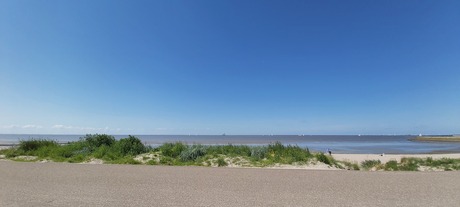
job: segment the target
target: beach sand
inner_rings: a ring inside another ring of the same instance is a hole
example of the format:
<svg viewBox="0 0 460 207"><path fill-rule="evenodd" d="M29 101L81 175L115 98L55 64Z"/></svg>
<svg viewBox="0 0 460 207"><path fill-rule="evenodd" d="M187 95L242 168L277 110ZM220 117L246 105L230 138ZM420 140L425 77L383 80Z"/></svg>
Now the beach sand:
<svg viewBox="0 0 460 207"><path fill-rule="evenodd" d="M407 157L407 158L411 157L412 158L426 158L431 157L434 159L449 158L460 159L460 153L455 153L451 154L384 154L382 157L382 154L334 154L332 155L334 159L341 161L345 161L355 163L361 163L362 161L369 160L380 160L380 162L385 163L389 161L394 160L400 162L401 158Z"/></svg>

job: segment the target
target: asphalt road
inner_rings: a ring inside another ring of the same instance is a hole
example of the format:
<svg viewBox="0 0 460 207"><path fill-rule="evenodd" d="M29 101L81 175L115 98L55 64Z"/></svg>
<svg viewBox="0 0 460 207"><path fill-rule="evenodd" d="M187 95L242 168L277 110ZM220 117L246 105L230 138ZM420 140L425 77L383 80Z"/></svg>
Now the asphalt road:
<svg viewBox="0 0 460 207"><path fill-rule="evenodd" d="M367 172L345 171L294 170L272 169L246 169L224 168L115 165L100 165L53 163L24 163L8 161L0 161L0 206L460 206L460 172Z"/></svg>

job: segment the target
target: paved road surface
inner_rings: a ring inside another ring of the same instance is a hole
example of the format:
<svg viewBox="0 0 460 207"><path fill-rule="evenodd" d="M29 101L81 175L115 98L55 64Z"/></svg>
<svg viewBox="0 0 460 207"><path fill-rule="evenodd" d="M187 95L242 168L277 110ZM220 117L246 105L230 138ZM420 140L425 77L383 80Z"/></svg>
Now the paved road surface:
<svg viewBox="0 0 460 207"><path fill-rule="evenodd" d="M0 161L0 206L460 206L460 172L366 172L344 171L325 171L262 169L243 169L192 167L141 166L125 165L100 165L53 163L25 163L6 161Z"/></svg>

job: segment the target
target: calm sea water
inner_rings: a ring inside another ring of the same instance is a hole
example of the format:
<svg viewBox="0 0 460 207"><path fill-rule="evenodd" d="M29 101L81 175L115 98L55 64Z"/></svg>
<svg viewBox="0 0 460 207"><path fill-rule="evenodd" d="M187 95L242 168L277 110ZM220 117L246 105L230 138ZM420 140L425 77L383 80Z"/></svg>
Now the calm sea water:
<svg viewBox="0 0 460 207"><path fill-rule="evenodd" d="M291 135L275 135L271 136L255 135L228 135L224 136L220 135L136 135L145 143L154 146L167 142L174 142L179 141L191 144L206 144L210 145L217 144L234 144L257 145L263 145L279 141L284 144L299 145L297 146L308 148L313 151L325 151L330 148L334 153L360 153L364 154L371 153L401 154L420 153L436 153L455 152L460 153L460 143L413 142L408 139L412 136L359 136L337 135L307 135L303 136ZM0 134L0 144L13 144L23 140L34 138L40 139L44 138L51 139L61 142L75 141L85 135L32 135L10 134ZM127 137L126 135L115 135L116 139Z"/></svg>

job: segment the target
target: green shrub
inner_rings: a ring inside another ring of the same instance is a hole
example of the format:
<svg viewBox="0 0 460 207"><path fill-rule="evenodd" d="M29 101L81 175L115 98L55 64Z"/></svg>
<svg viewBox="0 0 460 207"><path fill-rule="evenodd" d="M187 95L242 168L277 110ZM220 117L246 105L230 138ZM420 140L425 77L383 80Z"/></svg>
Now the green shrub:
<svg viewBox="0 0 460 207"><path fill-rule="evenodd" d="M361 161L361 166L366 169L371 169L371 168L379 166L381 163L381 161L379 160L366 160L362 162Z"/></svg>
<svg viewBox="0 0 460 207"><path fill-rule="evenodd" d="M181 152L180 157L181 161L187 162L191 161L195 161L198 158L205 155L206 153L206 149L204 146L200 145L192 145L194 146L190 146L186 149Z"/></svg>
<svg viewBox="0 0 460 207"><path fill-rule="evenodd" d="M229 144L227 145L220 145L208 146L207 150L207 154L209 154L215 156L219 155L238 156L250 156L251 154L251 149L249 146L243 145L235 145Z"/></svg>
<svg viewBox="0 0 460 207"><path fill-rule="evenodd" d="M256 160L260 160L266 158L268 150L269 149L265 146L256 146L251 148L251 152L250 156Z"/></svg>
<svg viewBox="0 0 460 207"><path fill-rule="evenodd" d="M187 147L186 145L180 142L175 142L177 143L165 143L158 147L164 156L173 157L175 158L179 156Z"/></svg>
<svg viewBox="0 0 460 207"><path fill-rule="evenodd" d="M297 146L293 146L289 145L285 146L279 142L275 142L274 144L269 144L268 147L267 159L269 159L276 163L288 164L292 164L294 162L306 162L312 156L308 150L304 149L301 148Z"/></svg>
<svg viewBox="0 0 460 207"><path fill-rule="evenodd" d="M129 137L127 138L120 139L120 140L116 142L114 148L118 150L118 152L124 156L127 155L137 155L143 153L144 153L148 150L147 149L143 143L142 144L141 140L136 137L129 135Z"/></svg>
<svg viewBox="0 0 460 207"><path fill-rule="evenodd" d="M341 163L345 165L348 169L359 170L360 170L359 166L358 164L345 161L341 161Z"/></svg>
<svg viewBox="0 0 460 207"><path fill-rule="evenodd" d="M317 153L315 156L318 161L321 162L326 163L324 164L332 165L332 163L328 156L327 157L324 153L320 152L322 153Z"/></svg>
<svg viewBox="0 0 460 207"><path fill-rule="evenodd" d="M418 158L401 158L401 163L399 167L399 170L406 171L418 171L419 164L422 160Z"/></svg>
<svg viewBox="0 0 460 207"><path fill-rule="evenodd" d="M160 158L160 164L167 165L173 165L174 161L171 157L164 157L164 156Z"/></svg>
<svg viewBox="0 0 460 207"><path fill-rule="evenodd" d="M219 157L217 160L217 164L219 168L220 167L227 166L228 164L223 157Z"/></svg>
<svg viewBox="0 0 460 207"><path fill-rule="evenodd" d="M358 164L354 163L352 166L354 170L360 170L360 168Z"/></svg>
<svg viewBox="0 0 460 207"><path fill-rule="evenodd" d="M384 169L388 171L398 171L399 169L397 161L393 160L389 161L385 164L385 165Z"/></svg>
<svg viewBox="0 0 460 207"><path fill-rule="evenodd" d="M152 159L153 160L150 160L146 163L149 165L158 165L158 162L156 160Z"/></svg>
<svg viewBox="0 0 460 207"><path fill-rule="evenodd" d="M23 155L24 152L14 148L8 148L10 149L5 149L0 151L1 152L0 154L6 155L4 156L7 158L12 158L18 156Z"/></svg>
<svg viewBox="0 0 460 207"><path fill-rule="evenodd" d="M37 150L42 147L54 147L58 146L58 144L57 142L53 140L39 139L33 139L29 140L21 140L19 144L19 148L18 149L23 151L26 152L33 151Z"/></svg>
<svg viewBox="0 0 460 207"><path fill-rule="evenodd" d="M438 160L435 161L438 163L440 164L438 165L448 165L455 164L456 160L455 159L447 158L442 158Z"/></svg>
<svg viewBox="0 0 460 207"><path fill-rule="evenodd" d="M431 165L433 162L434 161L432 157L427 157L426 159L426 163L429 165Z"/></svg>
<svg viewBox="0 0 460 207"><path fill-rule="evenodd" d="M54 157L58 157L69 158L75 155L74 151L69 147L65 147L61 146L51 150L50 155L50 156Z"/></svg>
<svg viewBox="0 0 460 207"><path fill-rule="evenodd" d="M71 163L80 163L88 159L83 155L81 154L78 155L74 156L69 159L68 161Z"/></svg>
<svg viewBox="0 0 460 207"><path fill-rule="evenodd" d="M107 146L112 146L116 141L114 137L110 135L104 134L97 134L93 135L91 134L87 134L86 136L82 138L82 141L86 142L91 151L95 150L95 149L104 145Z"/></svg>
<svg viewBox="0 0 460 207"><path fill-rule="evenodd" d="M114 161L119 159L123 157L122 155L111 148L108 149L110 150L107 150L101 159L105 161Z"/></svg>
<svg viewBox="0 0 460 207"><path fill-rule="evenodd" d="M102 146L98 148L93 152L93 156L98 159L101 159L106 156L109 152L111 148L105 145Z"/></svg>
<svg viewBox="0 0 460 207"><path fill-rule="evenodd" d="M119 158L111 161L107 163L114 164L142 164L141 162L133 159L134 158L130 156L126 156L126 157Z"/></svg>

